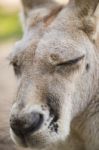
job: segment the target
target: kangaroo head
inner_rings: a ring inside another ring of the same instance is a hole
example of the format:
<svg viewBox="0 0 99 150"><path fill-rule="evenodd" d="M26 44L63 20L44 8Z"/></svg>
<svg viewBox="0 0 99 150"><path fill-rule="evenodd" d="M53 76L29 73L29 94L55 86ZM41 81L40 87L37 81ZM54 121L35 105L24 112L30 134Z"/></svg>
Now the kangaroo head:
<svg viewBox="0 0 99 150"><path fill-rule="evenodd" d="M15 49L11 56L11 63L13 64L15 72L18 78L19 82L17 94L12 108L10 121L11 127L11 136L15 143L28 147L37 148L39 149L44 148L48 149L51 146L55 146L59 143L63 143L66 139L70 132L70 128L72 120L85 109L87 105L90 101L95 93L98 85L98 61L99 57L98 51L96 46L98 21L97 20L96 10L98 5L98 0L71 0L64 8L55 2L47 0L23 0L25 24L24 33L23 39L15 46Z"/></svg>

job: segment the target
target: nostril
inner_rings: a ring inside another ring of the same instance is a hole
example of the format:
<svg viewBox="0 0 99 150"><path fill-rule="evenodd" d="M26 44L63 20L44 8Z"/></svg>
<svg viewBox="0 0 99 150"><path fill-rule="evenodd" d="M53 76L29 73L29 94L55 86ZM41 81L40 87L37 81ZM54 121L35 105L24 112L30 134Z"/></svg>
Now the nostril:
<svg viewBox="0 0 99 150"><path fill-rule="evenodd" d="M43 121L43 115L41 114L35 113L31 113L31 116L28 121L30 121L26 124L28 125L31 124L31 126L28 126L25 128L29 129L27 128L32 128L30 129L34 131L38 130L41 125Z"/></svg>
<svg viewBox="0 0 99 150"><path fill-rule="evenodd" d="M43 115L38 113L34 113L32 112L30 117L25 120L29 121L26 123L25 128L27 131L28 132L34 132L38 130L41 126L43 122Z"/></svg>
<svg viewBox="0 0 99 150"><path fill-rule="evenodd" d="M15 118L10 119L10 125L12 129L15 133L16 135L21 136L33 133L38 130L41 126L43 122L43 115L35 112L33 112L30 114L23 115L25 116L20 118L15 119Z"/></svg>

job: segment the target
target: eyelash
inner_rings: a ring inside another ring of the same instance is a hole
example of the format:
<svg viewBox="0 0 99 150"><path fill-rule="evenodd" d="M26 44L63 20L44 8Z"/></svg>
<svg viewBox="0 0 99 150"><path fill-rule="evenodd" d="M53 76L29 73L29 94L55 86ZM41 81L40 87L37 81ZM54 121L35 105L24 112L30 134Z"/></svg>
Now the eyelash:
<svg viewBox="0 0 99 150"><path fill-rule="evenodd" d="M73 60L71 60L57 64L56 66L71 66L76 64L85 57L84 55L80 57Z"/></svg>

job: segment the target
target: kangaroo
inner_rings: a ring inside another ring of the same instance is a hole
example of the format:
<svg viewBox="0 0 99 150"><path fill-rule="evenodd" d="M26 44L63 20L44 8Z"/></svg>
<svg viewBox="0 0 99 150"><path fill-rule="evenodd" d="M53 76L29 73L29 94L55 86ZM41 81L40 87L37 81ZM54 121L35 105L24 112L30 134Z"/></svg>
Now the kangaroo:
<svg viewBox="0 0 99 150"><path fill-rule="evenodd" d="M60 5L57 1L47 0L22 0L23 8L24 34L22 40L17 43L14 50L10 56L10 61L14 68L15 73L18 79L18 90L11 110L10 123L10 133L13 141L20 146L33 149L58 150L99 150L99 72L98 27L98 18L99 0L70 0L68 4Z"/></svg>

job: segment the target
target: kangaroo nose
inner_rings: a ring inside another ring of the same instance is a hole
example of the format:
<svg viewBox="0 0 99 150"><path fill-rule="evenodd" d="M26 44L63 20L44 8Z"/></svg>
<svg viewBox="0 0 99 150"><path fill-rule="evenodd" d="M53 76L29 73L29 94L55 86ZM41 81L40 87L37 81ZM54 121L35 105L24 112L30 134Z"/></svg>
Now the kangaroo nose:
<svg viewBox="0 0 99 150"><path fill-rule="evenodd" d="M15 117L12 116L10 120L10 125L14 133L18 136L23 136L24 134L24 136L28 134L34 133L36 131L41 127L43 120L43 115L35 112L30 113L32 114L25 114L24 116L15 118Z"/></svg>

